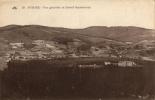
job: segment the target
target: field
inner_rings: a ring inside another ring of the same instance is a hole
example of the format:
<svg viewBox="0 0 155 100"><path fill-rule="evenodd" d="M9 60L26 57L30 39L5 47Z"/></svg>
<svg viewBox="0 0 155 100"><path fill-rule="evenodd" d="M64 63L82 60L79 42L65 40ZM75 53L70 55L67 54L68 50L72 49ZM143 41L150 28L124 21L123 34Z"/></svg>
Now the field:
<svg viewBox="0 0 155 100"><path fill-rule="evenodd" d="M105 67L104 65L98 68L94 67L90 67L84 68L78 67L79 64L94 64L93 60L85 59L88 61L82 60L65 60L67 61L62 60L53 62L45 61L40 61L18 62L20 61L8 63L8 68L4 71L0 72L1 80L1 92L1 96L4 98L12 98L10 99L16 98L13 100L18 100L18 98L25 100L37 100L37 98L46 100L140 100L140 98L138 99L138 96L143 96L150 95L149 96L154 96L155 90L155 77L154 73L155 70L154 63L149 63L143 62L141 67L119 67L111 66ZM96 61L98 64L104 62L101 59Z"/></svg>

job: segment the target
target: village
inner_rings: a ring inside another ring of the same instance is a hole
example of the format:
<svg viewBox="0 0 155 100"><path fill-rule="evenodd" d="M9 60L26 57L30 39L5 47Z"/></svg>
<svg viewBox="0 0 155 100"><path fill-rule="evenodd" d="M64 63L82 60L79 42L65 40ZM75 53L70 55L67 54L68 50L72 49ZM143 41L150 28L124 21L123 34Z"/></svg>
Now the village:
<svg viewBox="0 0 155 100"><path fill-rule="evenodd" d="M112 54L109 50L108 46L105 50L105 48L100 48L93 46L88 46L88 45L81 42L80 40L76 39L72 42L67 43L67 45L61 44L57 42L53 41L37 40L35 40L30 43L24 43L20 42L16 43L11 43L9 44L11 49L3 56L2 62L4 63L2 68L0 69L2 70L6 68L7 67L7 63L12 60L28 61L29 60L46 60L64 58L71 58L92 57L100 57L109 58L107 57L116 58L120 58L123 56L121 55L117 56ZM135 67L136 65L136 63L132 61L127 61L129 60L122 61L120 60L119 62L115 63L108 61L104 61L104 65L106 66L110 66L127 67ZM79 65L79 67L92 67L96 68L101 66L102 65L93 64L91 65Z"/></svg>
<svg viewBox="0 0 155 100"><path fill-rule="evenodd" d="M81 41L77 39L76 39L72 42L68 42L66 46L66 44L61 44L57 42L53 41L37 40L35 40L30 43L21 43L23 42L15 43L9 43L11 50L7 52L6 56L12 59L18 59L22 60L31 59L49 59L53 57L57 58L72 57L112 57L116 58L119 57L123 57L123 54L121 50L121 52L117 51L117 49L113 50L111 50L111 48L107 46L108 47L101 48L84 43ZM134 55L136 56L132 55L131 57L128 55L124 55L131 58L138 58L138 56ZM123 52L126 52L127 50L126 51L124 50Z"/></svg>

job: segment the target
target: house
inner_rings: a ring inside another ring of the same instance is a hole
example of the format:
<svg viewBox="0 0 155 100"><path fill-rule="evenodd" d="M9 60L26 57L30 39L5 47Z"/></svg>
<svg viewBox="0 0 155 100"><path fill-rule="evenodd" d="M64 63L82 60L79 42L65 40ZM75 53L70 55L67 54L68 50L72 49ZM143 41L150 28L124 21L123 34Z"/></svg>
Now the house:
<svg viewBox="0 0 155 100"><path fill-rule="evenodd" d="M40 45L40 44L44 44L45 43L44 40L35 40L31 43L33 44Z"/></svg>
<svg viewBox="0 0 155 100"><path fill-rule="evenodd" d="M124 42L129 45L133 44L133 42Z"/></svg>
<svg viewBox="0 0 155 100"><path fill-rule="evenodd" d="M12 49L23 48L24 43L11 43L8 45L10 45Z"/></svg>
<svg viewBox="0 0 155 100"><path fill-rule="evenodd" d="M131 61L119 61L118 64L119 67L133 67L137 64L135 62Z"/></svg>
<svg viewBox="0 0 155 100"><path fill-rule="evenodd" d="M105 65L111 65L111 62L104 62Z"/></svg>
<svg viewBox="0 0 155 100"><path fill-rule="evenodd" d="M46 47L49 48L54 48L56 47L49 44L45 44Z"/></svg>

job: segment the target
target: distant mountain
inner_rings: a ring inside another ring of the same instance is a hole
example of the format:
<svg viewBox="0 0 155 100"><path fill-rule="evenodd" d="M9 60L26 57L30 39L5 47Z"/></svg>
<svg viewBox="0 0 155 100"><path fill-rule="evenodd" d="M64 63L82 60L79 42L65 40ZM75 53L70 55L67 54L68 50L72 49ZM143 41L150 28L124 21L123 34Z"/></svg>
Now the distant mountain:
<svg viewBox="0 0 155 100"><path fill-rule="evenodd" d="M10 30L22 27L23 26L17 25L7 25L9 26L1 27L0 26L0 31L3 31Z"/></svg>
<svg viewBox="0 0 155 100"><path fill-rule="evenodd" d="M107 41L117 43L132 42L139 42L145 40L154 40L155 38L155 30L150 29L146 29L137 27L120 27L122 26L114 27L96 26L94 26L82 29L70 29L58 27L51 27L36 25L27 25L23 26L17 25L8 25L10 26L0 27L0 37L5 39L9 41L15 42L20 41L29 41L37 39L46 40L53 40L53 38L57 37L76 38L77 38L83 41L93 43L101 43Z"/></svg>
<svg viewBox="0 0 155 100"><path fill-rule="evenodd" d="M78 33L83 34L96 37L100 37L116 40L116 41L129 42L129 41L132 42L138 42L144 40L154 40L155 38L155 30L142 28L130 26L128 27L116 26L118 27L113 27L97 26L93 26L95 27L90 27L83 29L79 29L75 30L77 34Z"/></svg>

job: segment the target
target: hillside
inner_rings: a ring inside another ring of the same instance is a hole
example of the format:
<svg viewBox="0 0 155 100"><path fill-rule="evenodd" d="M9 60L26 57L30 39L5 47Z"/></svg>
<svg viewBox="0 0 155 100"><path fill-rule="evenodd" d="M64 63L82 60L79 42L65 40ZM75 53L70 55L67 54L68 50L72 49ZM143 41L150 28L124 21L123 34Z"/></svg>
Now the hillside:
<svg viewBox="0 0 155 100"><path fill-rule="evenodd" d="M56 36L65 36L73 38L87 38L88 42L89 41L95 42L102 41L105 39L107 40L107 39L115 41L124 42L139 42L143 40L154 40L155 38L155 30L141 28L135 27L112 27L98 26L90 27L82 29L71 29L55 27L50 27L35 25L27 25L23 26L15 25L8 25L10 26L1 27L0 30L0 35L8 40L12 41L21 40L19 39L25 40L42 39L49 40Z"/></svg>
<svg viewBox="0 0 155 100"><path fill-rule="evenodd" d="M26 25L22 26L18 25L9 25L4 27L0 27L0 52L1 56L10 57L11 55L18 56L24 56L24 60L26 55L27 56L33 58L34 56L40 58L54 57L65 56L77 57L84 56L93 56L98 57L102 56L107 57L121 57L140 58L155 59L155 30L136 27L131 26L127 27L118 26L116 27L94 26L86 28L80 29L71 29L59 27L51 27L36 25Z"/></svg>
<svg viewBox="0 0 155 100"><path fill-rule="evenodd" d="M99 26L95 26L93 27L89 27L84 29L80 29L74 30L78 33L88 35L90 36L91 34L91 36L100 37L111 39L124 42L129 42L127 41L134 42L138 42L144 40L144 39L149 40L155 39L155 30L147 29L136 27L128 26L130 27L111 27Z"/></svg>

